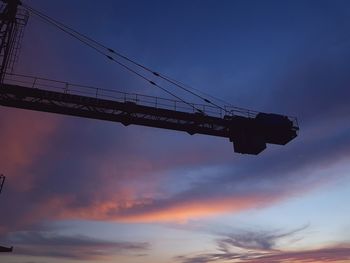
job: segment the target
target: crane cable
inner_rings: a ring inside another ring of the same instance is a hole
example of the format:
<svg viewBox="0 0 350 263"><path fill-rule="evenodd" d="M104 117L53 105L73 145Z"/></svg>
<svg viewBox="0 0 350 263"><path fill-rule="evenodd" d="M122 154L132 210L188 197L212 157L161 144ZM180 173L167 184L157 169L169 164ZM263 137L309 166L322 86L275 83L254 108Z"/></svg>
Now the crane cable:
<svg viewBox="0 0 350 263"><path fill-rule="evenodd" d="M115 51L114 49L110 48L99 42L86 35L83 34L64 24L32 8L30 8L34 11L49 19L50 19L61 26L73 32L81 37L86 39L92 42L98 46L102 48L107 50L109 52L116 55L137 66L168 82L176 86L197 97L201 99L207 103L211 104L223 110L224 110L222 107L214 103L200 95L190 90L190 89L199 91L195 89L178 81L174 80L169 77L165 75L155 71L133 60L119 52ZM223 101L222 100L206 94L206 96L211 97L219 101ZM226 102L225 102L225 104L230 104ZM30 7L26 6L27 8Z"/></svg>
<svg viewBox="0 0 350 263"><path fill-rule="evenodd" d="M172 92L163 87L145 76L128 66L109 55L102 51L94 45L85 40L81 34L73 34L77 31L70 32L69 30L71 29L65 27L62 23L57 22L53 19L28 6L23 4L23 5L28 11L44 20L45 21L55 26L62 31L66 33L93 49L100 54L106 57L110 60L116 63L124 68L130 72L134 74L148 82L150 84L162 90L171 96L177 99L183 103L189 106L195 110L200 113L204 113L203 110L202 110L198 108L193 104L186 101ZM96 41L91 41L94 42Z"/></svg>
<svg viewBox="0 0 350 263"><path fill-rule="evenodd" d="M226 112L227 110L221 106L189 89L195 90L200 93L200 91L173 79L165 75L155 71L133 60L119 52L115 51L114 49L110 48L88 36L81 33L66 25L62 23L27 5L23 4L24 7L29 11L60 28L60 29L81 41L98 51L96 47L92 47L92 45L86 43L83 39L87 40L102 48L111 53L137 66L159 78L160 78L199 98L205 102L214 106ZM203 94L214 99L225 103L231 105L223 100L207 94L201 92ZM112 60L114 59L101 51L99 49L98 52L102 54ZM146 80L150 82L149 78ZM132 72L136 74L133 70ZM175 97L179 99L176 95ZM169 92L166 93L170 94ZM173 96L175 95L171 94Z"/></svg>

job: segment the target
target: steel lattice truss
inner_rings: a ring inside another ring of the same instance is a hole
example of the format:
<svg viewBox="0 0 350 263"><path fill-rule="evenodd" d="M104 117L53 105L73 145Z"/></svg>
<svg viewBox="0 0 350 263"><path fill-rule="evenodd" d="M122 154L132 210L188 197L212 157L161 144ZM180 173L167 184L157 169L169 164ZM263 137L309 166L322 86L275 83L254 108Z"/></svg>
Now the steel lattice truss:
<svg viewBox="0 0 350 263"><path fill-rule="evenodd" d="M291 120L284 116L271 114L259 113L254 118L250 118L239 116L225 116L222 118L210 116L199 113L191 113L151 107L140 105L133 102L121 102L65 93L25 87L7 84L2 84L0 91L0 104L5 106L47 112L104 120L123 123L125 126L132 124L182 131L192 134L202 134L229 138L234 144L235 151L242 153L257 154L266 148L266 143L277 144L284 145L296 136L297 129Z"/></svg>

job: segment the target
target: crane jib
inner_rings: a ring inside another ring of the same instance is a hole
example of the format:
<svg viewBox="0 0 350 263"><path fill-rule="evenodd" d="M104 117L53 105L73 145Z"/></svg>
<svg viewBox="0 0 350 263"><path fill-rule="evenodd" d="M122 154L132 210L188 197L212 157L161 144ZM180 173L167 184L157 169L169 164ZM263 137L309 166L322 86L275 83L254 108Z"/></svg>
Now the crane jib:
<svg viewBox="0 0 350 263"><path fill-rule="evenodd" d="M132 124L181 131L191 134L201 134L227 138L233 143L235 152L246 154L257 154L266 148L266 144L273 144L284 145L296 137L298 128L291 119L285 116L274 114L259 113L253 118L238 116L226 115L222 118L199 113L193 113L152 107L141 105L131 102L122 102L72 94L6 84L2 84L0 90L0 104L4 106L82 117L117 122L127 126Z"/></svg>

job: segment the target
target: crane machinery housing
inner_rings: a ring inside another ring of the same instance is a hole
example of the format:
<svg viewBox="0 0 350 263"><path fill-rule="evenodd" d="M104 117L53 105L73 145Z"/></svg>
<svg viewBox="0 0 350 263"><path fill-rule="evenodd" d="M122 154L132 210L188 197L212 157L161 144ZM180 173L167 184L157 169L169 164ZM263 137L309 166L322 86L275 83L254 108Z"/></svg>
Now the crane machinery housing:
<svg viewBox="0 0 350 263"><path fill-rule="evenodd" d="M105 54L107 58L116 62L177 99L173 100L143 95L120 92L112 90L94 88L41 78L16 74L12 73L18 52L19 43L23 34L23 29L27 22L29 13L40 16L78 39L101 53L96 47L97 42L83 35L72 29L25 5L18 0L2 0L0 19L0 105L10 107L75 116L117 122L127 125L133 124L186 132L190 134L201 134L228 138L233 144L234 151L238 153L257 155L265 149L267 144L285 145L297 136L298 126L296 118L276 114L256 112L228 106L221 107L207 99L203 98L206 104L199 104L189 103L163 88L155 82L148 79L117 60L110 55ZM174 82L155 72L151 72L156 76L167 80L180 87L178 82ZM148 71L149 69L133 61L122 55L116 54ZM111 54L115 54L115 50L107 49Z"/></svg>

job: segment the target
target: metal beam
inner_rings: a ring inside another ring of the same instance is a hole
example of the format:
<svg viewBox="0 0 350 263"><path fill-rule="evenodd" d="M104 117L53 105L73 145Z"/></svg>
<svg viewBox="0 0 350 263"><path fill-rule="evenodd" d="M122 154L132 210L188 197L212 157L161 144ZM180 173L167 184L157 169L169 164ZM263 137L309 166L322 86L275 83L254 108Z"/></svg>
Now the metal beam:
<svg viewBox="0 0 350 263"><path fill-rule="evenodd" d="M13 247L8 247L0 246L0 252L5 252L5 253L9 252L13 252Z"/></svg>

